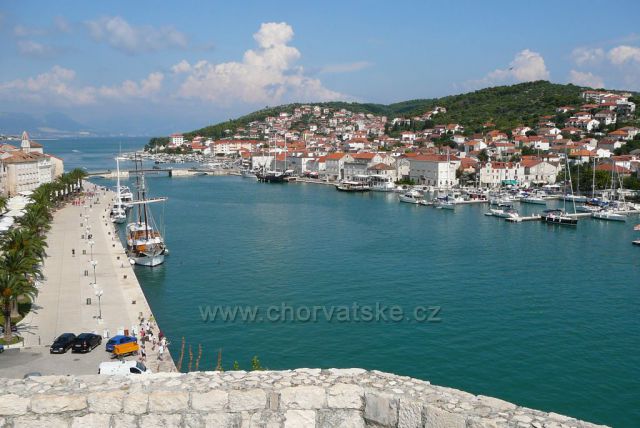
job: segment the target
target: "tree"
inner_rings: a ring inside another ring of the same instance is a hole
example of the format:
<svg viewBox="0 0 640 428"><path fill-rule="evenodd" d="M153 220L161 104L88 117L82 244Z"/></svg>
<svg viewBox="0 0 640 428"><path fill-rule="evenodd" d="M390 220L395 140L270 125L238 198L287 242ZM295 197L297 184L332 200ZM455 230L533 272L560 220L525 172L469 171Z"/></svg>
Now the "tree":
<svg viewBox="0 0 640 428"><path fill-rule="evenodd" d="M6 343L10 343L12 339L11 322L11 313L13 305L17 305L19 297L25 296L32 299L37 295L38 291L35 285L35 278L41 276L41 272L38 266L38 260L30 256L25 251L5 251L0 260L0 297L4 321L4 338Z"/></svg>
<svg viewBox="0 0 640 428"><path fill-rule="evenodd" d="M487 151L486 149L482 149L478 156L479 161L482 162L487 162L489 158L488 155Z"/></svg>

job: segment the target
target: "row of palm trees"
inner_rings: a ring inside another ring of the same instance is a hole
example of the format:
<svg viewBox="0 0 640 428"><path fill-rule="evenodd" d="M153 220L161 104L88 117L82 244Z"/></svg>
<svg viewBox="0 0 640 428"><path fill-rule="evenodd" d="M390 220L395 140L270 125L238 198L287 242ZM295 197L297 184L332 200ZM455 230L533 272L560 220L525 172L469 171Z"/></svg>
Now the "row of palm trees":
<svg viewBox="0 0 640 428"><path fill-rule="evenodd" d="M47 243L46 234L51 227L52 211L72 195L82 190L82 183L87 174L82 169L76 169L61 175L54 182L42 184L34 190L31 196L31 202L26 206L24 215L18 220L18 225L7 232L0 239L0 306L4 319L4 338L6 343L11 343L13 337L11 329L11 317L12 309L17 306L20 299L28 299L32 300L39 294L35 282L43 278L42 269L46 254ZM3 213L6 208L6 199L0 198L0 209Z"/></svg>

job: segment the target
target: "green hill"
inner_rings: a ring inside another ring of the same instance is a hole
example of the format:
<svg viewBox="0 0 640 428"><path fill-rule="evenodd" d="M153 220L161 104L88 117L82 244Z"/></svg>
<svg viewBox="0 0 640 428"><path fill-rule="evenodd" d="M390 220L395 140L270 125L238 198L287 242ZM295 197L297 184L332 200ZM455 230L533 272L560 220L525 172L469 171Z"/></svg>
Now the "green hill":
<svg viewBox="0 0 640 428"><path fill-rule="evenodd" d="M519 125L534 125L542 115L554 115L556 107L566 105L581 105L584 101L580 96L580 92L588 88L571 85L556 84L546 81L537 81L505 86L492 87L468 93L432 99L418 99L386 105L369 103L332 102L320 103L306 103L306 105L315 105L337 109L344 108L354 112L361 112L392 117L413 117L432 110L436 105L447 108L447 113L435 115L433 119L434 124L460 123L470 131L481 131L483 124L489 121L495 123L497 128L506 130ZM277 115L281 112L292 113L295 108L304 105L297 103L262 109L239 118L185 133L187 139L197 135L215 138L220 138L226 135L225 130L234 131L238 128L246 126L249 122L262 120L267 117Z"/></svg>

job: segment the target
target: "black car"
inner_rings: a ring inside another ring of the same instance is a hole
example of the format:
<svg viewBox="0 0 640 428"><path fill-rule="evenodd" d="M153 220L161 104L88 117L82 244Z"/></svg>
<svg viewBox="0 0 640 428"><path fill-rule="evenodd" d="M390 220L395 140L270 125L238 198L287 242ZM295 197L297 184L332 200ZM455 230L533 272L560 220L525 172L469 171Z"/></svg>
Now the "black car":
<svg viewBox="0 0 640 428"><path fill-rule="evenodd" d="M83 333L78 335L73 342L72 348L72 352L88 352L92 350L96 347L100 345L102 341L102 336L90 333Z"/></svg>
<svg viewBox="0 0 640 428"><path fill-rule="evenodd" d="M57 338L53 343L50 348L50 353L66 353L66 351L72 347L73 343L76 338L75 334L71 333L64 333Z"/></svg>

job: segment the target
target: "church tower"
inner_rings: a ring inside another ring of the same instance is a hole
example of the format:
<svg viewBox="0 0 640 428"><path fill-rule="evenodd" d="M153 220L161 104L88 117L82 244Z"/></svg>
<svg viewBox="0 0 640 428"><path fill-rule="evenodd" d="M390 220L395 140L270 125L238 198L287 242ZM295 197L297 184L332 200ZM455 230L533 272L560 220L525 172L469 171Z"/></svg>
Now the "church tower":
<svg viewBox="0 0 640 428"><path fill-rule="evenodd" d="M31 147L28 134L25 130L22 134L21 150L26 153L30 153L31 149Z"/></svg>

